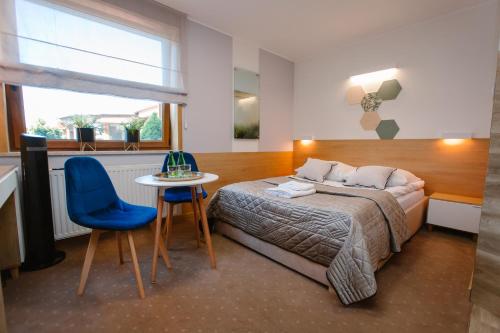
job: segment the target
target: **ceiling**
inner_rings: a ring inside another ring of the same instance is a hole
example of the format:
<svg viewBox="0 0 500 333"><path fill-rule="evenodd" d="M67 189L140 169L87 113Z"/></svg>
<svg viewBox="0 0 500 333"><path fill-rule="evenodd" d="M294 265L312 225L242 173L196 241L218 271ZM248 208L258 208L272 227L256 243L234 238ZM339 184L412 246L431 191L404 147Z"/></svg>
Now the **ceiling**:
<svg viewBox="0 0 500 333"><path fill-rule="evenodd" d="M323 49L337 44L371 35L428 19L483 2L488 0L321 0L156 0L187 14L191 19L236 37L254 42L263 48L292 60L300 60Z"/></svg>

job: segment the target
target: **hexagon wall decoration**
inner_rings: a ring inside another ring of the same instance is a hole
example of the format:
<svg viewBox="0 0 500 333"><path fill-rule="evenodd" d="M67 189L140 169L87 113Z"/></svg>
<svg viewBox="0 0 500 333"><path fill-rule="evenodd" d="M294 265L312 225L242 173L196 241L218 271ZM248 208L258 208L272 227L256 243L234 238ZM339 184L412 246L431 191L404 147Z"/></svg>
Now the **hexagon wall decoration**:
<svg viewBox="0 0 500 333"><path fill-rule="evenodd" d="M381 119L378 113L379 112L373 111L375 112L364 112L364 113L360 121L360 123L363 129L367 131L372 130L376 130L381 121Z"/></svg>
<svg viewBox="0 0 500 333"><path fill-rule="evenodd" d="M376 131L380 139L394 139L400 129L395 119L387 120L382 120L377 112L383 101L393 100L397 98L402 89L401 84L395 79L387 80L382 82L377 92L365 93L365 92L362 86L354 86L347 90L347 100L349 104L360 104L364 111L362 118L360 120L360 124L363 129L367 131L372 130Z"/></svg>
<svg viewBox="0 0 500 333"><path fill-rule="evenodd" d="M377 111L380 106L382 102L382 98L381 100L377 95L377 93L369 93L365 95L361 101L361 105L364 111L367 112L372 112Z"/></svg>
<svg viewBox="0 0 500 333"><path fill-rule="evenodd" d="M399 82L395 79L391 80L388 80L383 82L377 92L378 97L382 99L383 100L394 100L399 94L402 89L401 84L400 86Z"/></svg>
<svg viewBox="0 0 500 333"><path fill-rule="evenodd" d="M399 131L399 127L396 122L395 120L382 120L379 124L376 129L376 131L380 139L394 139L394 138Z"/></svg>
<svg viewBox="0 0 500 333"><path fill-rule="evenodd" d="M362 86L354 86L350 88L349 88L347 92L347 101L349 105L353 105L360 104L362 100L366 93Z"/></svg>

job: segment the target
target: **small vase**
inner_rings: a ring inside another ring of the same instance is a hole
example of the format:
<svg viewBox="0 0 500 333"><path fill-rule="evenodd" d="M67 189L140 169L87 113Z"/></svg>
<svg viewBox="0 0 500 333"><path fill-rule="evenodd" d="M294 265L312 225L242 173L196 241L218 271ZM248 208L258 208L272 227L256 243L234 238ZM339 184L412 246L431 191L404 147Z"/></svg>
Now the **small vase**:
<svg viewBox="0 0 500 333"><path fill-rule="evenodd" d="M79 142L86 143L91 143L95 142L95 133L94 128L76 128L77 139Z"/></svg>
<svg viewBox="0 0 500 333"><path fill-rule="evenodd" d="M126 133L126 142L129 143L138 143L140 139L140 132L137 130L133 131L127 130Z"/></svg>

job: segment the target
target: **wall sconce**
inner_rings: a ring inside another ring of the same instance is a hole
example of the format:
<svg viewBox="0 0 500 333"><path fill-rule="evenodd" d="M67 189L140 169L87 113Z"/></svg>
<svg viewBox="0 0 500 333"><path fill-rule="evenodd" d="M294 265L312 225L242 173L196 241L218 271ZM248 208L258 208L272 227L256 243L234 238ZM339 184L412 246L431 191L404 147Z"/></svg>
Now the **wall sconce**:
<svg viewBox="0 0 500 333"><path fill-rule="evenodd" d="M249 97L243 98L239 98L238 101L238 103L243 104L249 104L254 103L257 99L257 97L255 96L251 96Z"/></svg>
<svg viewBox="0 0 500 333"><path fill-rule="evenodd" d="M314 140L314 138L311 134L310 136L303 136L301 139L301 143L302 145L306 145L306 146L311 144Z"/></svg>
<svg viewBox="0 0 500 333"><path fill-rule="evenodd" d="M449 133L444 133L442 134L443 142L448 145L458 145L462 143L467 139L471 139L472 137L472 133L462 132L457 132L453 133L447 132Z"/></svg>
<svg viewBox="0 0 500 333"><path fill-rule="evenodd" d="M352 84L357 85L361 85L361 86L374 83L380 83L387 80L394 79L398 70L399 69L395 68L391 68L383 70L352 76L350 78Z"/></svg>

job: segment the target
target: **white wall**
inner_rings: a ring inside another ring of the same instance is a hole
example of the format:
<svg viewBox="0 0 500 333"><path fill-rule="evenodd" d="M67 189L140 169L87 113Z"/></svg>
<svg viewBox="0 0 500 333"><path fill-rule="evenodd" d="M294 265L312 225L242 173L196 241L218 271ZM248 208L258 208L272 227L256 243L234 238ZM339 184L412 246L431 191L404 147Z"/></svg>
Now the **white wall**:
<svg viewBox="0 0 500 333"><path fill-rule="evenodd" d="M234 67L252 71L260 74L259 101L260 129L260 138L256 140L244 140L232 139L233 151L238 152L271 151L293 151L292 127L294 64L290 61L267 51L260 49L257 44L240 39L233 39L233 61Z"/></svg>
<svg viewBox="0 0 500 333"><path fill-rule="evenodd" d="M184 115L183 138L184 150L195 152L267 151L291 150L291 118L293 95L293 63L278 56L266 57L265 61L273 61L271 67L264 65L267 77L276 75L274 82L280 85L268 84L259 93L266 96L266 103L260 105L260 119L261 129L277 127L281 130L275 134L266 131L264 140L233 140L233 71L234 67L246 69L258 73L262 71L260 61L260 48L254 43L241 39L237 39L192 21L188 20L186 30L188 53L187 59L188 81L188 102ZM288 113L288 119L283 120L282 116ZM289 103L282 100L287 97Z"/></svg>
<svg viewBox="0 0 500 333"><path fill-rule="evenodd" d="M253 42L245 40L238 38L233 38L233 66L239 68L248 70L259 74L259 46Z"/></svg>
<svg viewBox="0 0 500 333"><path fill-rule="evenodd" d="M188 102L183 119L184 124L183 133L183 140L184 150L194 152L228 152L232 150L232 120L233 98L232 38L226 35L194 22L188 20L186 29L188 53L187 57L188 83Z"/></svg>
<svg viewBox="0 0 500 333"><path fill-rule="evenodd" d="M295 64L295 91L293 129L294 138L311 135L318 139L363 139L378 138L376 131L364 131L359 124L362 114L361 106L349 106L345 98L350 76L397 65L399 69L398 77L403 89L396 100L383 102L379 110L382 119L395 119L401 129L396 139L415 138L439 138L443 132L473 132L475 137L489 137L493 92L496 69L496 51L498 44L496 33L496 11L497 1L491 1L481 5L456 12L428 21L386 33L354 43L334 48Z"/></svg>
<svg viewBox="0 0 500 333"><path fill-rule="evenodd" d="M289 61L264 50L260 50L260 103L261 107L259 151L293 151L292 130L293 102L293 90L294 64Z"/></svg>

